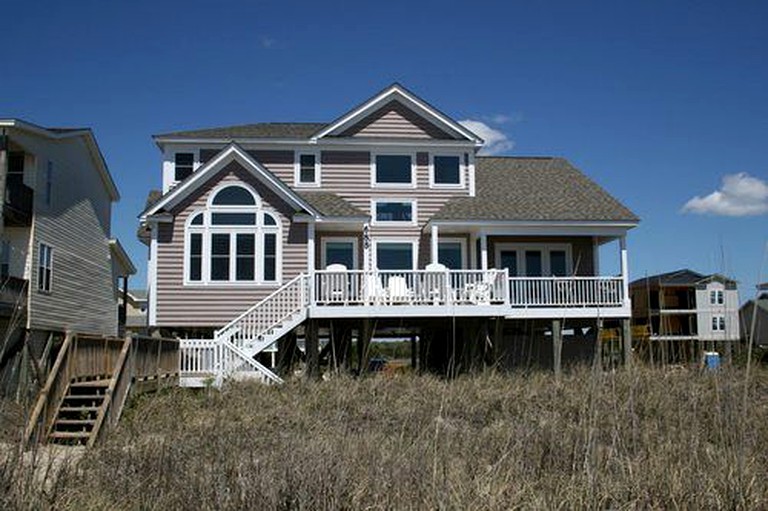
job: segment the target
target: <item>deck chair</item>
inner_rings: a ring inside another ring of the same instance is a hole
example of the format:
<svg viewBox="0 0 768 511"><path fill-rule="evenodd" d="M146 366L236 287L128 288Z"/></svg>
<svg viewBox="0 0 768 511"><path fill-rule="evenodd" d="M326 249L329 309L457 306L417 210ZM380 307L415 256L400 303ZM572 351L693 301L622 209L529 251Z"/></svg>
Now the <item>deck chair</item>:
<svg viewBox="0 0 768 511"><path fill-rule="evenodd" d="M387 295L390 303L399 303L412 301L412 293L407 284L405 277L397 275L389 277L387 284Z"/></svg>
<svg viewBox="0 0 768 511"><path fill-rule="evenodd" d="M435 305L442 303L447 303L452 294L451 285L447 267L440 263L430 263L425 268L426 273L424 275L423 290L425 297Z"/></svg>
<svg viewBox="0 0 768 511"><path fill-rule="evenodd" d="M336 263L326 266L326 279L326 289L322 290L326 302L331 303L346 303L348 296L348 281L347 268L345 265Z"/></svg>
<svg viewBox="0 0 768 511"><path fill-rule="evenodd" d="M378 305L387 299L387 291L382 284L380 277L374 273L366 273L363 282L363 294L366 304Z"/></svg>

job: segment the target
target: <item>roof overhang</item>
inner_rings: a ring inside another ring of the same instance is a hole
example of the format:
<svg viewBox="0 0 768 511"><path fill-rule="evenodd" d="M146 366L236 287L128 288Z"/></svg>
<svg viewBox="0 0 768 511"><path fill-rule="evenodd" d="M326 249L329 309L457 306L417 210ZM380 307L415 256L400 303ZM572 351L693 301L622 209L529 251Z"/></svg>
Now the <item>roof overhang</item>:
<svg viewBox="0 0 768 511"><path fill-rule="evenodd" d="M426 224L425 228L432 226L443 227L453 230L463 230L467 232L482 233L493 235L555 235L616 237L625 235L627 231L637 226L638 222L618 221L551 221L489 220L466 220L432 219Z"/></svg>
<svg viewBox="0 0 768 511"><path fill-rule="evenodd" d="M237 162L245 169L294 208L310 213L313 217L321 217L320 213L289 187L255 160L236 143L231 143L215 157L197 170L187 179L174 188L140 215L140 220L144 222L149 221L151 217L164 213L168 216L166 210L171 209L203 185L219 171L233 161ZM155 221L162 221L162 215Z"/></svg>
<svg viewBox="0 0 768 511"><path fill-rule="evenodd" d="M120 271L119 276L125 277L136 274L137 270L129 256L121 244L118 239L110 239L109 244L110 250L113 257L115 259L119 266Z"/></svg>
<svg viewBox="0 0 768 511"><path fill-rule="evenodd" d="M98 171L111 200L114 202L120 200L120 195L117 187L109 171L104 157L99 147L92 130L88 129L79 129L63 132L56 132L29 122L18 119L0 119L0 128L10 128L19 129L35 135L54 140L62 140L81 137L85 140L87 146L91 157Z"/></svg>
<svg viewBox="0 0 768 511"><path fill-rule="evenodd" d="M348 112L329 124L310 138L313 140L317 140L340 133L366 117L391 101L397 101L434 124L448 133L471 142L478 146L484 145L483 139L456 121L441 112L398 84L393 84L362 104Z"/></svg>

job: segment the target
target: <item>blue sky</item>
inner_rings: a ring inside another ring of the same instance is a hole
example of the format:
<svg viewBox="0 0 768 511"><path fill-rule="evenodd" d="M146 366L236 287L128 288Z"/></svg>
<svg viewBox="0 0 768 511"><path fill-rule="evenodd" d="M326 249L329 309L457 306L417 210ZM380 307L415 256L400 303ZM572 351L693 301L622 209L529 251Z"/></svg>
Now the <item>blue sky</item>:
<svg viewBox="0 0 768 511"><path fill-rule="evenodd" d="M752 294L768 238L768 162L765 149L768 145L768 2L402 2L217 2L188 0L184 2L136 1L4 2L0 42L4 61L0 75L0 117L17 117L47 126L92 126L124 198L114 209L114 230L143 269L133 285L143 286L146 251L135 239L136 217L143 206L147 191L160 185L160 154L149 136L171 130L263 121L328 121L392 82L397 80L456 119L481 121L499 134L497 149L509 155L564 155L643 218L629 238L632 277L688 267L704 272L726 272L742 282L742 300ZM681 209L694 197L700 197L685 214ZM612 249L606 270L619 258ZM733 176L717 196L725 176Z"/></svg>

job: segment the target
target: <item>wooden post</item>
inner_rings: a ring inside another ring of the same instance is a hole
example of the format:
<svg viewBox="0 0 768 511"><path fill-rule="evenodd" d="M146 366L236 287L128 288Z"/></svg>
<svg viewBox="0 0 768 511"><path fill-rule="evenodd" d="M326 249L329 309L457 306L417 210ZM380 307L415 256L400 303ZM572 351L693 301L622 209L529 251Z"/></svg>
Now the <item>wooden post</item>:
<svg viewBox="0 0 768 511"><path fill-rule="evenodd" d="M624 366L628 368L631 364L632 354L632 337L631 332L630 319L622 319L622 336L623 344Z"/></svg>
<svg viewBox="0 0 768 511"><path fill-rule="evenodd" d="M596 327L595 352L595 362L596 366L602 369L602 343L601 336L603 328L603 320L598 318Z"/></svg>
<svg viewBox="0 0 768 511"><path fill-rule="evenodd" d="M319 379L320 375L319 358L319 341L318 336L317 321L311 319L307 321L305 328L305 343L306 365L306 376L310 379Z"/></svg>
<svg viewBox="0 0 768 511"><path fill-rule="evenodd" d="M417 336L412 335L410 340L411 342L411 367L414 372L417 368Z"/></svg>
<svg viewBox="0 0 768 511"><path fill-rule="evenodd" d="M369 354L369 347L371 339L373 336L373 329L372 320L366 318L362 322L360 333L358 337L358 374L362 376L367 370Z"/></svg>
<svg viewBox="0 0 768 511"><path fill-rule="evenodd" d="M505 319L502 315L496 318L494 326L493 343L493 349L492 353L493 358L492 363L494 367L499 368L501 367L501 361L503 354L504 323Z"/></svg>
<svg viewBox="0 0 768 511"><path fill-rule="evenodd" d="M555 375L559 377L561 373L562 343L562 336L561 321L555 318L552 322L552 332L553 354L553 363Z"/></svg>

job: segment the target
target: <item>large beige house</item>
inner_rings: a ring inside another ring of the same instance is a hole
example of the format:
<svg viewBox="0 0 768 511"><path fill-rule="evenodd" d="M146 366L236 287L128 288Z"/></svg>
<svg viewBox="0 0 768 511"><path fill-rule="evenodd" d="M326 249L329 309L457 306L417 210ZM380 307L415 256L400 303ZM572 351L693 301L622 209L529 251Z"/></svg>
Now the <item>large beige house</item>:
<svg viewBox="0 0 768 511"><path fill-rule="evenodd" d="M419 356L424 366L444 367L462 353L490 352L498 361L518 358L514 341L530 330L538 332L550 358L559 368L565 338L575 338L604 320L619 322L628 332L629 308L626 233L639 222L636 216L567 161L557 157L479 157L484 141L469 129L396 83L328 123L265 123L169 133L153 137L162 154L162 192L155 195L141 217L149 247L148 278L148 326L183 337L189 384L200 383L204 377L254 373L270 381L280 380L268 366L259 363L259 354L298 334L306 338L309 369L317 364L316 332L350 327L361 340L392 329L425 338ZM618 275L601 275L600 247L611 242L616 245ZM453 342L444 341L446 325L452 325ZM465 332L456 348L456 328ZM478 341L477 332L488 333Z"/></svg>

